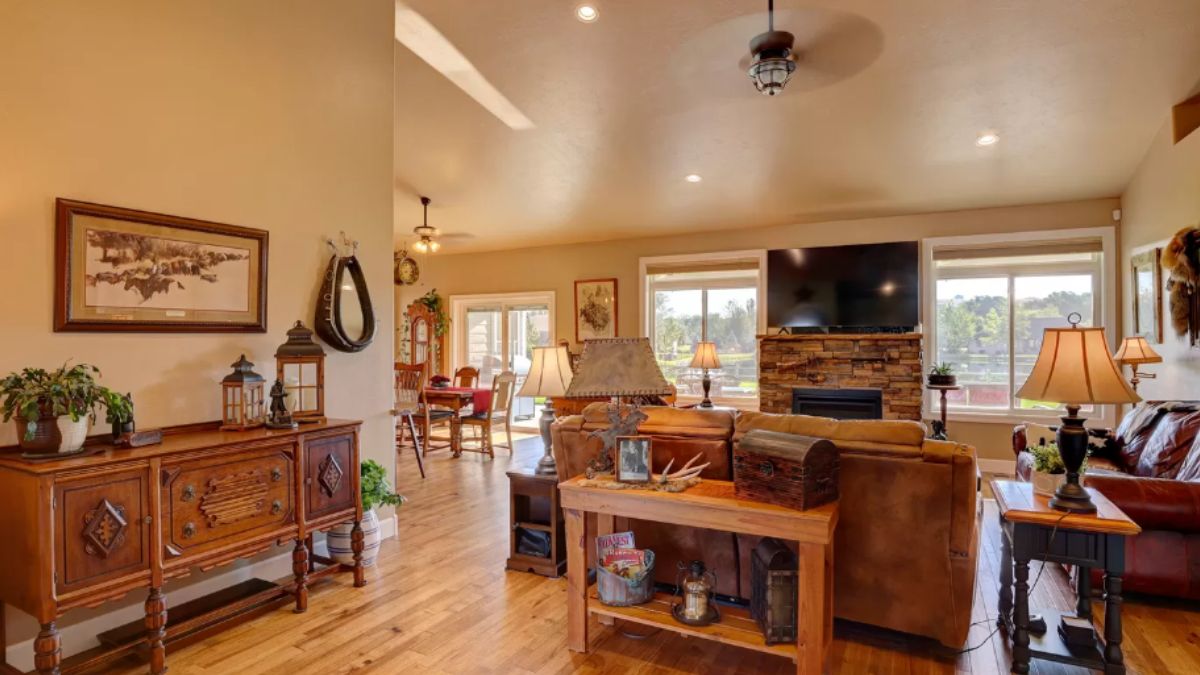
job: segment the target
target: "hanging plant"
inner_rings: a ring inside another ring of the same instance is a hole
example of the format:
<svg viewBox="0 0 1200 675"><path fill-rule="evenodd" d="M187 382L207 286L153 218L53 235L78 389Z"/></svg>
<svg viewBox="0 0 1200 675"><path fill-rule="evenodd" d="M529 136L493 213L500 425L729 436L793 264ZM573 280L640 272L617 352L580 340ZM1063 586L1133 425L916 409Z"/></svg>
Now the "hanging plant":
<svg viewBox="0 0 1200 675"><path fill-rule="evenodd" d="M434 317L434 333L436 337L443 337L448 331L450 321L448 313L445 308L441 297L436 293L436 289L432 289L427 293L416 300L416 302L424 306Z"/></svg>

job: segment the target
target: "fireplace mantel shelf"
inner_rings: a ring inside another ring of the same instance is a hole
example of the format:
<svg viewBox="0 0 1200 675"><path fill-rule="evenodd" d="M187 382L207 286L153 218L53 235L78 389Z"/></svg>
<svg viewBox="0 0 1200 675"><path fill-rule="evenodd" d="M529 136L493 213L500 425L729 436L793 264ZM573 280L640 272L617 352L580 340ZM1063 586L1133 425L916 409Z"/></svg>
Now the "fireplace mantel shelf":
<svg viewBox="0 0 1200 675"><path fill-rule="evenodd" d="M923 335L919 333L810 333L793 335L788 334L770 335L758 335L759 340L783 341L820 340L852 340L856 341L867 340L886 340L909 341L922 339Z"/></svg>

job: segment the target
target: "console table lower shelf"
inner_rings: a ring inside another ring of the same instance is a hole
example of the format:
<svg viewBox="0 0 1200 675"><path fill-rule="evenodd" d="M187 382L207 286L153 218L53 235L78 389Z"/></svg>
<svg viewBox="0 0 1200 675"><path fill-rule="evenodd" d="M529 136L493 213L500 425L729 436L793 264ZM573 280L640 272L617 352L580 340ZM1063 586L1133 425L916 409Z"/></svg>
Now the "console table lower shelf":
<svg viewBox="0 0 1200 675"><path fill-rule="evenodd" d="M828 671L832 640L833 608L833 543L838 511L836 501L805 512L736 498L731 481L706 480L681 494L632 490L615 491L581 486L579 476L559 484L566 528L568 568L568 647L575 652L588 652L588 616L595 613L607 625L618 619L779 656L794 660L799 675L818 675ZM660 592L647 604L625 607L604 606L588 583L587 547L593 544L596 535L612 532L614 516L761 536L769 536L797 542L799 563L797 608L798 636L795 644L767 645L760 628L744 608L721 606L722 621L705 627L685 626L671 616L671 596ZM588 512L597 514L595 531L588 525Z"/></svg>

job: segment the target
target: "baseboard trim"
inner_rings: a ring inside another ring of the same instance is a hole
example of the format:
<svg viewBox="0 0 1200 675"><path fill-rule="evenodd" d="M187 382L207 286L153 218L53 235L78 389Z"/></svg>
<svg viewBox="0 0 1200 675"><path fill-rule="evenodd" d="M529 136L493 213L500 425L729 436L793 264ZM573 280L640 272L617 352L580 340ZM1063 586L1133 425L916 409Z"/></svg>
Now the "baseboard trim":
<svg viewBox="0 0 1200 675"><path fill-rule="evenodd" d="M983 472L1013 476L1016 470L1016 464L1015 460L986 459L978 459L977 462L980 469Z"/></svg>
<svg viewBox="0 0 1200 675"><path fill-rule="evenodd" d="M170 581L165 589L169 606L179 605L255 577L271 580L283 579L291 576L292 562L291 548L284 546L279 554L245 563L237 563L218 574L173 589ZM143 597L137 597L136 590L124 599L127 604L72 624L59 623L60 638L64 658L98 646L96 635L117 626L123 625L144 616ZM33 637L5 647L8 664L20 672L33 671ZM380 536L382 541L397 534L397 521L395 515L380 519ZM10 632L13 624L31 622L32 618L9 608ZM315 543L323 547L323 537ZM68 612L65 616L69 621L72 613Z"/></svg>

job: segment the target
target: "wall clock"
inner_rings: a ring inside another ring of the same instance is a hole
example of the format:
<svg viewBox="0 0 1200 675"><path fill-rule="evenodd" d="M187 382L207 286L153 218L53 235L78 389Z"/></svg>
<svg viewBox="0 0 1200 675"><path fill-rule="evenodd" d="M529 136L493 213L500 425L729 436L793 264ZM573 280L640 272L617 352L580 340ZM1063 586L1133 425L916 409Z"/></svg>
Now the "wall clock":
<svg viewBox="0 0 1200 675"><path fill-rule="evenodd" d="M395 254L394 280L396 285L413 285L419 280L419 268L415 259L409 257L406 250L401 250Z"/></svg>

